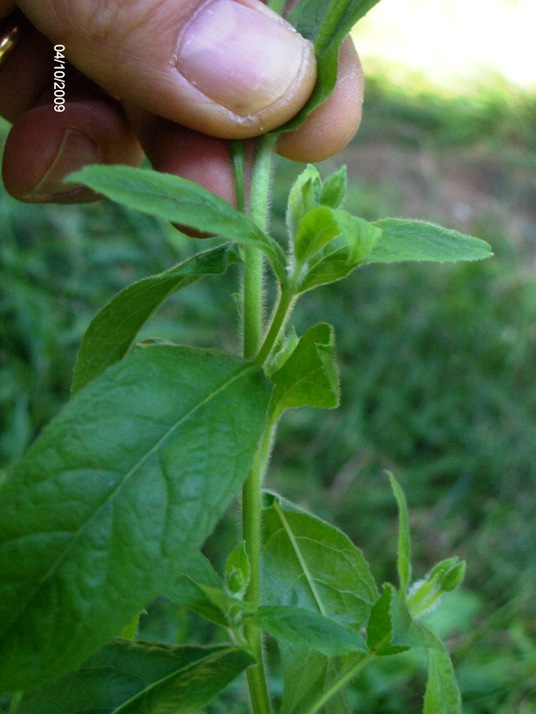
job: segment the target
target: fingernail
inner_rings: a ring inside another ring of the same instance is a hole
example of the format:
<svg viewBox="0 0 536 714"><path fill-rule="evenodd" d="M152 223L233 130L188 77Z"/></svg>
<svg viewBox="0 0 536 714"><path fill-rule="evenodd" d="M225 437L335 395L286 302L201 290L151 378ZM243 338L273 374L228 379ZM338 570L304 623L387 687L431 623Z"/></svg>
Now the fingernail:
<svg viewBox="0 0 536 714"><path fill-rule="evenodd" d="M177 55L177 67L181 74L204 95L239 115L243 116L256 113L282 97L302 70L304 62L313 61L310 44L278 15L264 6L259 11L231 0L213 0L200 11L189 24L180 39Z"/></svg>
<svg viewBox="0 0 536 714"><path fill-rule="evenodd" d="M100 157L100 153L97 144L87 135L77 130L67 129L65 133L55 158L45 174L32 190L25 196L26 200L38 202L43 201L52 201L56 199L65 199L72 195L85 192L87 190L81 183L66 183L62 180L72 172L88 164L97 163Z"/></svg>

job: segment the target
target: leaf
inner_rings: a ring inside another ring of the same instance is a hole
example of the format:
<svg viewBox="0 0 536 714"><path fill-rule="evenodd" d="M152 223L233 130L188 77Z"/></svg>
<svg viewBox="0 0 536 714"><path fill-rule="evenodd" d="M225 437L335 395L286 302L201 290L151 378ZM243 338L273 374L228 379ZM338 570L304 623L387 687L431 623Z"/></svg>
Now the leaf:
<svg viewBox="0 0 536 714"><path fill-rule="evenodd" d="M441 652L434 650L429 650L429 665L427 685L425 694L423 714L458 714L462 711L461 698L449 654L446 649Z"/></svg>
<svg viewBox="0 0 536 714"><path fill-rule="evenodd" d="M334 621L310 610L295 607L283 606L260 606L253 619L259 627L275 638L299 644L304 645L327 656L341 655L359 651L366 651L366 647L361 637L354 631L340 625Z"/></svg>
<svg viewBox="0 0 536 714"><path fill-rule="evenodd" d="M156 643L115 640L84 663L79 670L24 696L18 710L18 714L99 714L144 714L148 712L172 712L176 714L188 714L207 704L254 661L248 653L235 647L227 646L208 647L170 646Z"/></svg>
<svg viewBox="0 0 536 714"><path fill-rule="evenodd" d="M210 621L224 627L228 625L227 619L219 604L214 603L213 598L209 597L207 591L218 590L225 594L222 580L209 561L201 552L197 552L193 558L189 561L187 569L175 580L167 592L168 596L175 604L188 608Z"/></svg>
<svg viewBox="0 0 536 714"><path fill-rule="evenodd" d="M282 367L297 347L299 340L294 325L291 324L286 333L283 330L276 346L264 365L265 372L269 378Z"/></svg>
<svg viewBox="0 0 536 714"><path fill-rule="evenodd" d="M367 621L372 605L377 598L377 590L363 555L341 531L321 520L300 510L272 495L268 505L263 511L263 530L262 567L263 582L262 605L295 607L312 611L356 631ZM304 645L280 642L284 673L284 688L282 714L300 714L327 689L340 670L338 658L329 658Z"/></svg>
<svg viewBox="0 0 536 714"><path fill-rule="evenodd" d="M309 267L321 262L324 258L330 256L320 252L339 235L343 238L348 251L347 260L356 265L371 251L379 235L377 229L372 228L371 224L340 209L336 209L325 206L319 206L303 216L298 228L295 240L295 254L299 264L309 261ZM316 260L309 260L315 256Z"/></svg>
<svg viewBox="0 0 536 714"><path fill-rule="evenodd" d="M488 244L476 238L420 221L387 219L370 224L360 219L353 219L358 222L358 233L349 229L347 235L354 236L354 251L340 238L332 241L318 256L299 286L300 293L310 289L342 279L360 265L383 262L421 261L454 262L465 260L479 260L491 256L491 250Z"/></svg>
<svg viewBox="0 0 536 714"><path fill-rule="evenodd" d="M186 348L159 346L136 351L98 377L74 397L61 414L51 422L0 489L0 692L31 688L78 665L125 626L157 594L167 594L212 529L248 474L264 426L270 391L260 369L247 362L221 354Z"/></svg>
<svg viewBox="0 0 536 714"><path fill-rule="evenodd" d="M352 28L379 0L301 0L290 15L290 21L302 35L314 42L317 65L317 81L313 93L302 110L279 131L292 131L298 128L312 111L318 107L331 93L335 85L337 77L338 53L341 42Z"/></svg>
<svg viewBox="0 0 536 714"><path fill-rule="evenodd" d="M305 214L302 218L298 225L294 242L294 250L296 258L300 263L304 263L329 243L340 234L340 229L333 215L333 209L323 206L318 206Z"/></svg>
<svg viewBox="0 0 536 714"><path fill-rule="evenodd" d="M385 584L381 596L373 606L367 628L367 644L369 651L380 656L396 654L407 650L408 646L402 638L411 625L412 620L405 604L391 584Z"/></svg>
<svg viewBox="0 0 536 714"><path fill-rule="evenodd" d="M75 393L110 366L124 357L131 348L140 330L153 313L170 295L207 275L224 273L229 264L237 260L232 246L224 245L199 254L160 274L148 277L132 284L116 295L95 317L90 324L83 338L74 372L72 391Z"/></svg>
<svg viewBox="0 0 536 714"><path fill-rule="evenodd" d="M251 614L255 609L254 605L243 601L245 590L243 580L249 581L249 560L245 551L242 552L243 543L240 543L231 553L226 564L225 583L221 579L208 560L202 553L198 552L193 560L189 563L187 571L180 576L174 583L168 595L174 603L190 609L208 620L226 628L234 626L240 622L245 614ZM235 593L230 585L240 584L241 588ZM237 573L239 566L242 570L240 578Z"/></svg>
<svg viewBox="0 0 536 714"><path fill-rule="evenodd" d="M345 36L353 27L379 0L330 0L301 0L294 9L290 18L297 30L307 38L314 41L316 49L321 52L335 44L339 44Z"/></svg>
<svg viewBox="0 0 536 714"><path fill-rule="evenodd" d="M450 656L445 645L429 625L413 620L409 628L398 637L397 641L411 648L422 647L427 649L429 661L428 668L428 678L424 702L423 714L461 714L461 698Z"/></svg>
<svg viewBox="0 0 536 714"><path fill-rule="evenodd" d="M314 254L307 264L307 269L298 286L298 292L301 293L319 286L337 281L345 277L357 267L366 262L375 245L382 237L381 231L378 227L339 209L331 209L323 208L331 211L331 216L337 227L336 237L326 242L324 248Z"/></svg>
<svg viewBox="0 0 536 714"><path fill-rule="evenodd" d="M264 542L262 552L262 563L264 590L262 604L293 606L312 610L332 619L341 624L358 628L366 622L371 608L377 597L377 589L361 550L357 549L346 535L333 526L273 496L272 504L263 511Z"/></svg>
<svg viewBox="0 0 536 714"><path fill-rule="evenodd" d="M262 231L254 222L231 206L228 202L197 184L178 176L155 171L124 166L106 166L90 165L68 176L70 181L80 182L108 198L127 207L182 225L258 248L269 258L277 275L283 282L286 278L284 253L278 243Z"/></svg>
<svg viewBox="0 0 536 714"><path fill-rule="evenodd" d="M298 177L291 188L289 194L286 216L286 221L289 233L292 238L295 234L299 224L304 215L309 211L318 206L319 201L322 189L322 181L319 173L315 166L309 164Z"/></svg>
<svg viewBox="0 0 536 714"><path fill-rule="evenodd" d="M393 474L389 472L388 475L393 493L396 499L398 507L399 526L398 531L397 566L400 585L400 589L403 600L407 596L409 584L411 580L411 540L410 536L408 511L406 499L403 491Z"/></svg>
<svg viewBox="0 0 536 714"><path fill-rule="evenodd" d="M363 263L418 261L451 262L479 260L492 256L490 247L485 241L425 222L402 219L383 219L372 224L382 231L381 239L377 241L370 253L364 258Z"/></svg>
<svg viewBox="0 0 536 714"><path fill-rule="evenodd" d="M461 697L450 656L443 642L426 625L420 624L421 638L427 643L429 660L428 667L428 677L424 701L423 714L460 714L462 710L462 704Z"/></svg>
<svg viewBox="0 0 536 714"><path fill-rule="evenodd" d="M306 332L300 339L295 349L279 370L272 375L271 379L274 385L272 404L276 415L281 414L285 409L307 405L325 408L333 408L339 405L339 386L337 369L334 360L334 328L326 323L320 323Z"/></svg>
<svg viewBox="0 0 536 714"><path fill-rule="evenodd" d="M327 657L306 646L291 645L287 643L280 643L280 647L284 664L284 686L282 707L280 714L300 714L311 711L319 711L325 714L353 714L354 710L349 705L347 688L339 689L325 703L320 710L316 708L318 702L347 669L359 660L363 658L363 654L349 655L342 657Z"/></svg>
<svg viewBox="0 0 536 714"><path fill-rule="evenodd" d="M298 177L290 190L286 215L286 219L289 235L294 242L301 222L308 213L319 207L325 207L329 209L337 209L346 195L347 179L346 165L331 175L323 182L318 171L315 166L309 164ZM305 240L306 244L313 235L323 230L322 217L326 216L325 222L329 222L328 231L332 226L334 220L330 211L319 211L315 226L315 220L311 218L302 227L302 232L306 232ZM341 229L335 226L336 231L333 235L338 235Z"/></svg>

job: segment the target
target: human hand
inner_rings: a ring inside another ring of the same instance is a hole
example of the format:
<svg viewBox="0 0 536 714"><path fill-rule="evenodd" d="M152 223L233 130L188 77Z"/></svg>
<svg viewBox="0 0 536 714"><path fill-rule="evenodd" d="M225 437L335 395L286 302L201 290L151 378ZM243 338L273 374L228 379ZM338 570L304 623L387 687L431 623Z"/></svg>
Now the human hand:
<svg viewBox="0 0 536 714"><path fill-rule="evenodd" d="M12 14L16 8L13 0L0 0L0 18L5 18L0 34L17 19L21 38L0 66L0 114L13 123L4 151L3 176L6 189L17 198L31 202L72 203L96 199L87 188L62 183L62 177L88 163L139 165L144 151L155 169L177 174L194 181L232 201L233 191L226 139L250 138L284 124L303 106L314 86L316 70L312 47L285 22L258 0L138 0L132 3L110 0L95 4L82 0L19 0L16 4L25 16ZM338 84L328 101L313 113L298 131L281 136L278 151L297 161L319 161L339 151L353 135L360 121L363 81L360 66L350 40L341 48ZM54 111L55 44L63 46L67 61L64 112Z"/></svg>

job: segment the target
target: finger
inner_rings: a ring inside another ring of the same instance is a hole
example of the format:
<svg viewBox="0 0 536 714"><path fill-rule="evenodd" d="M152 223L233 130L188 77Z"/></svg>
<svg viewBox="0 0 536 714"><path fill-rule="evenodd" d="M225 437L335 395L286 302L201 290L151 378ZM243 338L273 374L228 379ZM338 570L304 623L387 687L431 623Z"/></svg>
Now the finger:
<svg viewBox="0 0 536 714"><path fill-rule="evenodd" d="M129 107L128 113L149 159L156 170L179 175L195 182L234 204L235 200L234 183L227 141L207 136ZM327 158L348 143L354 134L360 121L364 82L361 66L352 42L348 39L344 42L340 52L337 83L331 98L315 111L307 122L298 131L282 135L278 148L279 153L299 161L314 162Z"/></svg>
<svg viewBox="0 0 536 714"><path fill-rule="evenodd" d="M288 23L257 0L149 0L127 3L120 0L103 0L97 13L93 3L82 0L20 0L19 5L35 25L54 42L64 44L66 56L83 72L113 95L129 101L153 113L207 134L224 138L244 138L275 128L291 118L303 106L312 90L317 75L312 44L303 39Z"/></svg>
<svg viewBox="0 0 536 714"><path fill-rule="evenodd" d="M103 95L94 87L78 100L69 101L63 113L55 112L52 100L25 112L14 124L6 141L3 160L3 178L6 189L13 197L32 203L56 202L65 203L92 201L99 197L81 185L64 182L64 178L73 171L92 163L140 165L142 157L141 148L126 116L118 103Z"/></svg>
<svg viewBox="0 0 536 714"><path fill-rule="evenodd" d="M153 116L139 116L135 118L130 114L145 153L155 170L180 176L201 185L231 203L235 203L234 183L228 141L206 135Z"/></svg>
<svg viewBox="0 0 536 714"><path fill-rule="evenodd" d="M339 54L338 77L334 90L328 99L306 118L304 123L297 131L281 135L278 145L278 153L292 160L314 163L328 158L344 148L354 136L361 121L364 86L364 78L360 62L351 39L347 38L343 43Z"/></svg>
<svg viewBox="0 0 536 714"><path fill-rule="evenodd" d="M4 18L11 14L16 8L15 2L12 0L0 0L0 18Z"/></svg>
<svg viewBox="0 0 536 714"><path fill-rule="evenodd" d="M0 115L13 123L23 112L33 107L53 80L53 50L49 40L32 28L28 21L22 18L20 28L20 40L6 60L0 67Z"/></svg>
<svg viewBox="0 0 536 714"><path fill-rule="evenodd" d="M145 152L155 170L176 175L194 182L221 197L232 205L236 205L236 195L228 141L219 138L211 137L143 112L134 107L127 107L127 113L140 139ZM183 225L174 226L191 237L204 238L209 235Z"/></svg>

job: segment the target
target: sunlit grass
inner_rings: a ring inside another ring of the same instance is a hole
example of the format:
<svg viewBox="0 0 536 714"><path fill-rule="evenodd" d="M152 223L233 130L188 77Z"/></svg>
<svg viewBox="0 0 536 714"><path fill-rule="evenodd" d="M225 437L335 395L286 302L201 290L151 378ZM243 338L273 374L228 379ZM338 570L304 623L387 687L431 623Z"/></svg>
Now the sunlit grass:
<svg viewBox="0 0 536 714"><path fill-rule="evenodd" d="M450 93L473 92L475 87L484 87L498 78L526 91L536 91L536 45L533 40L536 26L536 2L532 0L487 0L483 2L462 0L383 0L355 27L354 36L368 75L386 75L394 85L402 82L418 89L435 87Z"/></svg>

